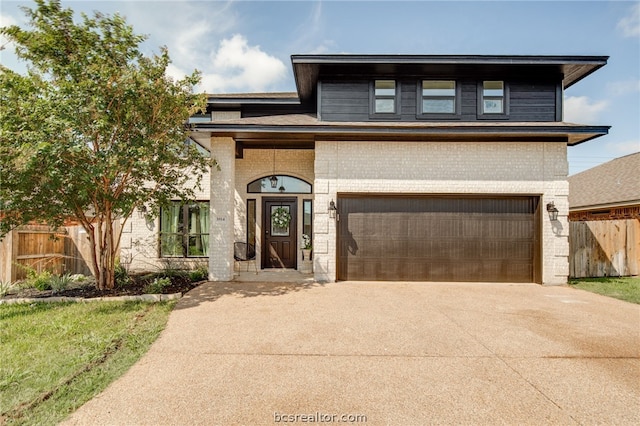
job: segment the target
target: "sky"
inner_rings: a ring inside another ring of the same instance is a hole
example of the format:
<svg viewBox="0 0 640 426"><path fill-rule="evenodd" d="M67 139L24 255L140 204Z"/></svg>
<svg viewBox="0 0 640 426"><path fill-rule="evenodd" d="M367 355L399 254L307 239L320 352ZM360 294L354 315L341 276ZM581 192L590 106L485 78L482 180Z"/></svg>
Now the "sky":
<svg viewBox="0 0 640 426"><path fill-rule="evenodd" d="M575 123L612 126L608 135L568 149L569 173L574 174L612 159L640 151L640 1L515 1L333 1L329 0L267 1L118 0L102 1L75 0L61 3L77 12L121 13L137 33L148 35L142 49L148 54L157 53L160 46L167 46L172 62L168 73L179 78L197 69L202 72L202 82L198 90L215 93L295 91L290 55L295 54L323 53L376 54L563 55L601 55L610 57L607 65L565 91L564 120ZM31 1L2 0L0 4L0 25L24 25L26 20L20 6L35 7ZM15 59L12 46L1 39L0 64L22 72L26 66Z"/></svg>

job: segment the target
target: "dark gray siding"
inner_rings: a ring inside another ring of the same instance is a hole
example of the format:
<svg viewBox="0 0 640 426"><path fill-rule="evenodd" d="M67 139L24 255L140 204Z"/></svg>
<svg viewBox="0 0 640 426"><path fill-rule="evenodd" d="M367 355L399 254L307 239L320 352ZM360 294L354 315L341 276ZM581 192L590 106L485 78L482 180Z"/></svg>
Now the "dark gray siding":
<svg viewBox="0 0 640 426"><path fill-rule="evenodd" d="M510 119L514 121L555 121L556 93L556 85L551 83L509 83L510 97Z"/></svg>
<svg viewBox="0 0 640 426"><path fill-rule="evenodd" d="M369 121L369 81L327 81L322 83L320 94L321 100L320 104L322 121Z"/></svg>
<svg viewBox="0 0 640 426"><path fill-rule="evenodd" d="M370 121L379 119L370 115L370 80L331 80L321 82L319 109L322 120L342 122L349 121ZM557 84L553 82L519 82L504 80L509 87L509 113L506 119L510 121L556 121L556 100ZM418 85L421 78L398 80L401 95L399 114L392 120L405 121L427 120L427 118L418 116ZM478 121L478 80L467 78L456 80L461 89L461 101L460 115L455 118L461 121ZM438 121L438 118L429 117L429 120Z"/></svg>

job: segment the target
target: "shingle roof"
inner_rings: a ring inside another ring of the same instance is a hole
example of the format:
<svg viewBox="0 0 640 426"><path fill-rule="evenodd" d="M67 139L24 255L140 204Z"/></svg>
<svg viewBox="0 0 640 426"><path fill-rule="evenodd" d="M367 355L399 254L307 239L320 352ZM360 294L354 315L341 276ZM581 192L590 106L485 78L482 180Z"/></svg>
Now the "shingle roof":
<svg viewBox="0 0 640 426"><path fill-rule="evenodd" d="M195 129L217 133L242 132L264 132L262 131L293 133L335 133L346 132L350 133L377 132L395 133L410 132L421 134L488 133L492 132L508 135L533 135L538 134L560 136L568 136L568 145L574 145L607 133L609 126L588 126L562 122L512 122L494 121L458 122L444 121L440 122L414 121L378 121L356 122L339 122L318 120L315 114L284 114L264 116L227 119L196 123Z"/></svg>
<svg viewBox="0 0 640 426"><path fill-rule="evenodd" d="M618 158L603 164L569 177L569 200L570 210L583 210L608 207L618 205L640 204L640 152Z"/></svg>

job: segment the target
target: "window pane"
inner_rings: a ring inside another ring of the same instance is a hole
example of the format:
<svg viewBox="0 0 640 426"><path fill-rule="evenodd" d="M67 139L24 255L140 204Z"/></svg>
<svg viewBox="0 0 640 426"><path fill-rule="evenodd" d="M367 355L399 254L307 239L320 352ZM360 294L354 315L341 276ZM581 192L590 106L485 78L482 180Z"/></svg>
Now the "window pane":
<svg viewBox="0 0 640 426"><path fill-rule="evenodd" d="M455 113L455 103L453 99L424 99L423 102L423 113Z"/></svg>
<svg viewBox="0 0 640 426"><path fill-rule="evenodd" d="M394 113L395 111L395 99L376 99L375 104L375 112L378 113Z"/></svg>
<svg viewBox="0 0 640 426"><path fill-rule="evenodd" d="M503 111L503 103L502 99L484 99L483 108L483 112L486 113L502 113Z"/></svg>
<svg viewBox="0 0 640 426"><path fill-rule="evenodd" d="M504 86L503 81L483 81L483 96L491 96L500 97L504 95Z"/></svg>
<svg viewBox="0 0 640 426"><path fill-rule="evenodd" d="M270 180L270 177L259 179L248 184L247 189L247 193L300 193L304 194L313 192L310 184L300 179L290 176L277 175L278 181L276 187L272 188Z"/></svg>
<svg viewBox="0 0 640 426"><path fill-rule="evenodd" d="M182 234L161 234L161 256L165 257L174 256L183 256Z"/></svg>
<svg viewBox="0 0 640 426"><path fill-rule="evenodd" d="M447 81L425 80L423 83L423 96L442 96L455 97L455 81Z"/></svg>
<svg viewBox="0 0 640 426"><path fill-rule="evenodd" d="M256 240L256 199L248 199L247 202L247 243L253 245L255 248Z"/></svg>
<svg viewBox="0 0 640 426"><path fill-rule="evenodd" d="M204 256L208 251L209 216L209 207L207 202L201 202L188 205L188 216L189 224L188 228L189 232L188 239L188 256Z"/></svg>
<svg viewBox="0 0 640 426"><path fill-rule="evenodd" d="M305 234L312 238L312 200L303 200L303 234Z"/></svg>
<svg viewBox="0 0 640 426"><path fill-rule="evenodd" d="M189 257L202 256L208 256L209 239L208 235L203 234L203 235L189 235L188 255Z"/></svg>
<svg viewBox="0 0 640 426"><path fill-rule="evenodd" d="M161 221L161 232L173 233L180 232L182 229L183 224L182 211L181 205L178 203L174 203L168 207L163 207L161 213L162 218Z"/></svg>
<svg viewBox="0 0 640 426"><path fill-rule="evenodd" d="M395 80L375 80L375 96L395 96L396 92L395 87Z"/></svg>

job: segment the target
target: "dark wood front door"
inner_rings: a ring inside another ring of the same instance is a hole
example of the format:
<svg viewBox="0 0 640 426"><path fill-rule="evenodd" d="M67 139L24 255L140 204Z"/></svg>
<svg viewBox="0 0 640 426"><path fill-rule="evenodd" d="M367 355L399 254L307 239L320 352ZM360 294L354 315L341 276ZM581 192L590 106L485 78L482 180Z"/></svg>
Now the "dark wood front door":
<svg viewBox="0 0 640 426"><path fill-rule="evenodd" d="M263 268L297 268L297 199L293 198L263 198L263 231L262 262ZM273 216L277 211L284 212L288 212L291 218L290 222L288 226L278 226Z"/></svg>

